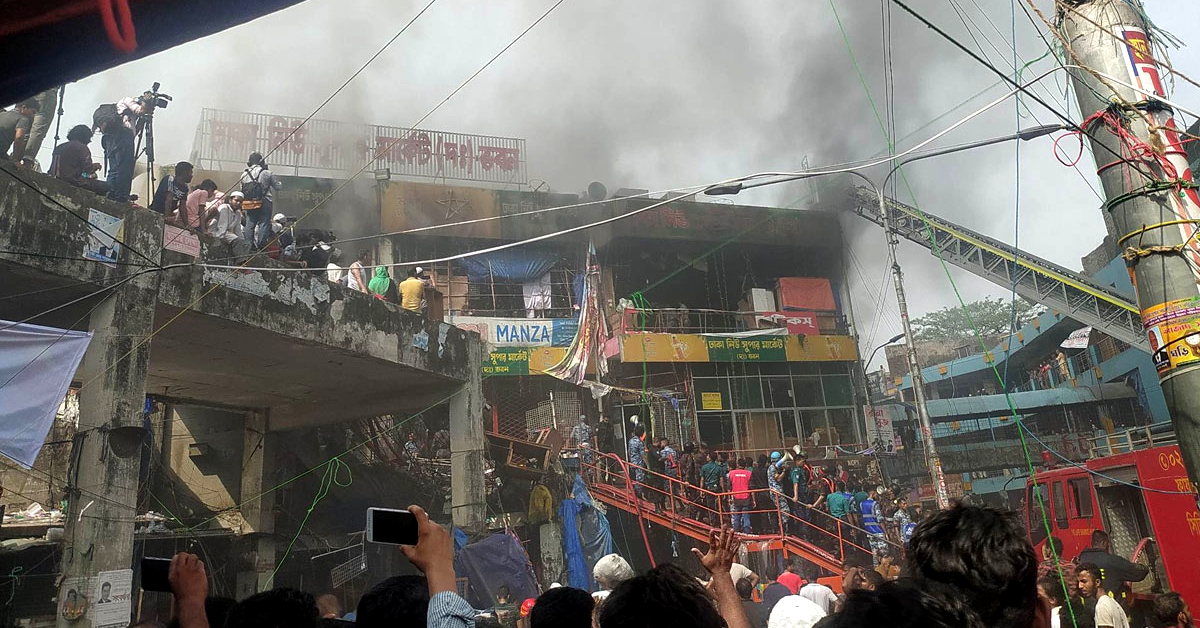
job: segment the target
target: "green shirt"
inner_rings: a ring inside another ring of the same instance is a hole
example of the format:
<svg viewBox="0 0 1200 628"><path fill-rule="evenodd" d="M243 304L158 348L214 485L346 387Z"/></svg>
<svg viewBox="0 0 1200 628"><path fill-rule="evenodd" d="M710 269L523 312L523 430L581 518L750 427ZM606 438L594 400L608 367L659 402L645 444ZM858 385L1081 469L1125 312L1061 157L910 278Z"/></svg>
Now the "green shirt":
<svg viewBox="0 0 1200 628"><path fill-rule="evenodd" d="M842 519L846 518L847 514L847 508L849 504L849 497L846 493L838 492L832 492L825 498L831 515L837 518Z"/></svg>
<svg viewBox="0 0 1200 628"><path fill-rule="evenodd" d="M709 490L719 489L721 480L725 475L720 464L712 461L706 463L701 467L700 472L704 487Z"/></svg>

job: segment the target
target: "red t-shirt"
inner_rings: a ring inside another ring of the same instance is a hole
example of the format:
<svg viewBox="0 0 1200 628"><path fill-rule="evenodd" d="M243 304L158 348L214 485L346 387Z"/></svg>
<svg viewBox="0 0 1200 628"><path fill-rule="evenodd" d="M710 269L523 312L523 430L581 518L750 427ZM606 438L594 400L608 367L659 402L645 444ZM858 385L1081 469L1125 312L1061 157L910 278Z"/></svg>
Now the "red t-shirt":
<svg viewBox="0 0 1200 628"><path fill-rule="evenodd" d="M736 469L729 472L729 478L733 493L734 499L750 499L749 486L751 475L751 471L743 469Z"/></svg>
<svg viewBox="0 0 1200 628"><path fill-rule="evenodd" d="M777 582L785 586L793 595L797 594L804 582L800 575L790 572L785 571L778 577Z"/></svg>

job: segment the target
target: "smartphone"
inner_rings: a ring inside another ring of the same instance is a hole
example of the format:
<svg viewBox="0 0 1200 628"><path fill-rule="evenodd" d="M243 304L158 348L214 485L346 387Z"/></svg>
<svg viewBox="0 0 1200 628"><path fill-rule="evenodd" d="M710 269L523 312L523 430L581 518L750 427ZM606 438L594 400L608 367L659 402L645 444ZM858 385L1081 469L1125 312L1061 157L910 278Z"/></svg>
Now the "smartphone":
<svg viewBox="0 0 1200 628"><path fill-rule="evenodd" d="M144 557L141 562L141 587L144 591L167 592L173 591L169 582L169 567L171 558Z"/></svg>
<svg viewBox="0 0 1200 628"><path fill-rule="evenodd" d="M371 507L367 510L366 533L366 541L376 543L402 545L416 545L418 538L417 522L415 516L407 510L400 510Z"/></svg>

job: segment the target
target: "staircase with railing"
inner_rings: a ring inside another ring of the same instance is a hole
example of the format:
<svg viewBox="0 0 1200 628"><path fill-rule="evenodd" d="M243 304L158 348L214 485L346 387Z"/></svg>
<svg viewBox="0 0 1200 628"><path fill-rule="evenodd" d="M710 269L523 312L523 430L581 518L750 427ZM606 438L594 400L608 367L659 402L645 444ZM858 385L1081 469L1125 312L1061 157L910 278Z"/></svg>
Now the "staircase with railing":
<svg viewBox="0 0 1200 628"><path fill-rule="evenodd" d="M729 524L732 513L733 492L717 492L708 490L630 463L613 454L596 454L593 462L581 461L580 471L594 499L638 517L646 549L650 554L650 544L645 531L645 521L703 542L708 542L710 533L721 524ZM836 574L842 575L847 562L870 562L872 553L865 530L819 509L800 504L777 493L778 501L772 499L770 489L749 489L751 508L746 514L771 521L769 528L744 534L744 538L760 550L780 550L786 555L798 556ZM902 547L888 540L888 545L898 552Z"/></svg>

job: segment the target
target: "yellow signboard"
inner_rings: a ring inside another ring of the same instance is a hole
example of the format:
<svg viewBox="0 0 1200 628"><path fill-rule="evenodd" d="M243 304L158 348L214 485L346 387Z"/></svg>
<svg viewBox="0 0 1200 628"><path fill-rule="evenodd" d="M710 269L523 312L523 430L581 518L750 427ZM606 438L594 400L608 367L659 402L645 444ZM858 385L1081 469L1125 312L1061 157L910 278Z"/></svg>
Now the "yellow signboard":
<svg viewBox="0 0 1200 628"><path fill-rule="evenodd" d="M723 409L723 400L720 392L701 392L701 410L719 410Z"/></svg>
<svg viewBox="0 0 1200 628"><path fill-rule="evenodd" d="M1149 307L1142 311L1142 319L1152 351L1152 358L1160 374L1185 366L1200 363L1200 297L1190 297Z"/></svg>
<svg viewBox="0 0 1200 628"><path fill-rule="evenodd" d="M853 338L847 336L799 336L769 336L762 338L741 338L706 336L690 334L635 334L626 334L621 339L621 356L624 363L651 362L768 362L849 361L858 358Z"/></svg>

